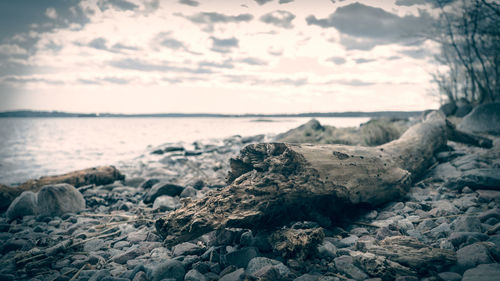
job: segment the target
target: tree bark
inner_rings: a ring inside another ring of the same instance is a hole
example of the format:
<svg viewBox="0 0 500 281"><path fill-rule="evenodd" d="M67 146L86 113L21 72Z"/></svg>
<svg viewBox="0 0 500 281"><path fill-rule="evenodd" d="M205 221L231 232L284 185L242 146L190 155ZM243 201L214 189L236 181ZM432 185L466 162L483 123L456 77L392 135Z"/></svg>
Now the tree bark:
<svg viewBox="0 0 500 281"><path fill-rule="evenodd" d="M156 227L167 243L172 244L193 239L207 232L224 227L238 227L254 229L267 228L284 224L292 220L323 218L334 218L342 214L346 206L359 205L377 205L391 201L406 193L412 181L422 173L430 165L435 151L447 143L447 127L445 117L439 112L432 112L426 116L424 121L408 129L399 139L377 147L273 143L252 144L244 148L236 159L231 159L231 170L228 177L229 185L198 200L184 202L184 206L157 220Z"/></svg>

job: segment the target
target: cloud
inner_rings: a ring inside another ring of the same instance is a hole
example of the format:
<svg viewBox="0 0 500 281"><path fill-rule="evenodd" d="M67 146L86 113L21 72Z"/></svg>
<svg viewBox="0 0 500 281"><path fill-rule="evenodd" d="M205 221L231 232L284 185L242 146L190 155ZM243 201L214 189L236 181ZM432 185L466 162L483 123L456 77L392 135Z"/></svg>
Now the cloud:
<svg viewBox="0 0 500 281"><path fill-rule="evenodd" d="M207 67L212 68L231 69L235 68L234 67L234 65L230 62L232 61L225 61L221 63L207 61L203 61L197 64L201 68Z"/></svg>
<svg viewBox="0 0 500 281"><path fill-rule="evenodd" d="M104 11L105 10L112 7L118 10L126 11L127 10L134 10L138 8L136 4L129 2L125 0L105 0L107 1L102 1L98 2L98 5L100 9Z"/></svg>
<svg viewBox="0 0 500 281"><path fill-rule="evenodd" d="M331 81L336 84L340 84L348 86L353 86L358 87L374 85L376 83L370 82L368 82L357 79L354 79L350 80L339 80Z"/></svg>
<svg viewBox="0 0 500 281"><path fill-rule="evenodd" d="M0 54L3 55L24 55L28 54L27 50L17 45L13 44L3 44L1 45L0 46Z"/></svg>
<svg viewBox="0 0 500 281"><path fill-rule="evenodd" d="M199 2L191 0L179 0L178 2L182 4L194 7L197 7L199 4Z"/></svg>
<svg viewBox="0 0 500 281"><path fill-rule="evenodd" d="M186 49L185 44L182 42L178 40L171 37L170 32L161 32L155 37L155 41L159 43L162 46L172 49L176 50L181 49Z"/></svg>
<svg viewBox="0 0 500 281"><path fill-rule="evenodd" d="M346 59L342 57L332 57L328 59L327 60L332 62L338 65L341 65L346 63Z"/></svg>
<svg viewBox="0 0 500 281"><path fill-rule="evenodd" d="M376 60L374 59L370 59L361 58L353 60L358 64L362 64L372 62Z"/></svg>
<svg viewBox="0 0 500 281"><path fill-rule="evenodd" d="M238 62L241 62L250 65L257 66L265 65L269 64L265 61L257 58L249 57L247 58L242 59Z"/></svg>
<svg viewBox="0 0 500 281"><path fill-rule="evenodd" d="M90 41L87 45L87 46L100 50L106 50L108 49L106 45L106 39L100 37Z"/></svg>
<svg viewBox="0 0 500 281"><path fill-rule="evenodd" d="M407 15L403 17L388 12L382 9L364 5L357 2L339 8L327 18L319 19L312 15L306 18L307 25L315 25L324 28L336 28L341 34L341 42L346 48L351 49L369 50L375 46L380 44L403 43L416 37L420 37L431 25L433 21L431 16L427 13L421 10L418 17L411 15Z"/></svg>
<svg viewBox="0 0 500 281"><path fill-rule="evenodd" d="M272 0L253 0L256 2L260 5L263 5L269 2L274 1Z"/></svg>
<svg viewBox="0 0 500 281"><path fill-rule="evenodd" d="M260 20L265 23L271 24L276 26L289 29L294 27L291 23L295 18L296 16L290 12L281 10L277 10L266 14L261 17Z"/></svg>
<svg viewBox="0 0 500 281"><path fill-rule="evenodd" d="M100 85L104 83L102 82L105 82L113 84L124 85L129 84L133 81L131 79L127 79L114 77L103 77L105 78L85 79L77 79L76 82L81 84L94 85Z"/></svg>
<svg viewBox="0 0 500 281"><path fill-rule="evenodd" d="M193 68L172 65L168 62L156 63L151 63L138 59L126 58L128 59L113 60L108 63L113 67L127 70L131 70L149 72L171 72L180 73L203 74L209 74L214 72L203 67Z"/></svg>
<svg viewBox="0 0 500 281"><path fill-rule="evenodd" d="M395 5L400 6L408 6L419 5L432 4L433 7L438 7L438 3L440 3L442 5L447 5L453 2L455 2L455 0L396 0Z"/></svg>
<svg viewBox="0 0 500 281"><path fill-rule="evenodd" d="M284 4L289 3L295 1L293 0L279 0L279 4Z"/></svg>
<svg viewBox="0 0 500 281"><path fill-rule="evenodd" d="M129 46L121 43L117 43L115 44L110 48L117 50L127 50L136 51L140 49L138 47L130 46Z"/></svg>
<svg viewBox="0 0 500 281"><path fill-rule="evenodd" d="M231 49L239 46L239 40L234 37L230 38L220 39L213 36L209 38L212 40L212 50L216 52L225 53L230 52Z"/></svg>
<svg viewBox="0 0 500 281"><path fill-rule="evenodd" d="M50 7L46 9L45 14L48 18L52 19L56 19L57 17L57 13L55 9L56 8Z"/></svg>
<svg viewBox="0 0 500 281"><path fill-rule="evenodd" d="M203 12L190 16L186 16L178 14L178 15L183 17L196 24L201 24L206 26L204 31L212 32L215 24L224 23L235 23L248 22L253 19L253 15L249 14L240 14L235 16L227 15L215 12Z"/></svg>
<svg viewBox="0 0 500 281"><path fill-rule="evenodd" d="M422 48L413 48L411 49L403 50L398 53L400 53L413 58L416 59L425 59L433 56L434 55L430 52Z"/></svg>
<svg viewBox="0 0 500 281"><path fill-rule="evenodd" d="M113 84L118 84L123 85L128 84L132 81L127 79L112 77L107 77L102 79L102 80Z"/></svg>

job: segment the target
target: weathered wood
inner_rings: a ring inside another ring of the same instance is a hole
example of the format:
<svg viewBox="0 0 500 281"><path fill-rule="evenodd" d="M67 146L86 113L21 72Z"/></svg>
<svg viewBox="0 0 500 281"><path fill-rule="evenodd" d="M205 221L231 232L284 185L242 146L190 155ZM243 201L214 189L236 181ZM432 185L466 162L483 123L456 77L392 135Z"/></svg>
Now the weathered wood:
<svg viewBox="0 0 500 281"><path fill-rule="evenodd" d="M40 190L43 186L52 184L67 183L76 187L94 184L97 185L103 185L112 183L117 180L122 180L126 177L120 173L118 169L113 166L102 166L75 171L61 175L50 176L42 177L36 180L30 180L16 187L11 187L0 184L0 210L4 210L7 209L11 202L24 191L31 191L36 192Z"/></svg>
<svg viewBox="0 0 500 281"><path fill-rule="evenodd" d="M337 145L322 145L271 143L256 144L245 147L237 158L231 160L231 171L228 177L229 186L196 201L185 202L183 207L156 221L156 227L167 243L175 243L192 239L212 230L224 227L264 228L283 224L291 220L322 218L333 218L341 213L346 205L377 205L393 200L406 192L412 180L423 172L431 162L435 151L446 144L447 136L445 117L440 112L432 112L426 116L424 121L408 129L399 139L378 147L368 147Z"/></svg>

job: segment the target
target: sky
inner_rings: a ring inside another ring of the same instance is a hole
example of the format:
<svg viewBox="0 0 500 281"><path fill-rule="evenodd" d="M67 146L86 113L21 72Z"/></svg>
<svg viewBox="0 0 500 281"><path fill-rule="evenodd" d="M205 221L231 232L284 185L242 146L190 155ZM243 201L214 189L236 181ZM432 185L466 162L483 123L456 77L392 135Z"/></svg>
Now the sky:
<svg viewBox="0 0 500 281"><path fill-rule="evenodd" d="M439 100L432 93L434 88L430 75L436 68L434 56L438 51L437 45L423 36L430 28L436 12L429 0L368 0L364 1L336 0L14 0L0 2L0 111L26 109L94 113L166 113L171 112L194 113L281 113L404 110L421 110L439 107Z"/></svg>

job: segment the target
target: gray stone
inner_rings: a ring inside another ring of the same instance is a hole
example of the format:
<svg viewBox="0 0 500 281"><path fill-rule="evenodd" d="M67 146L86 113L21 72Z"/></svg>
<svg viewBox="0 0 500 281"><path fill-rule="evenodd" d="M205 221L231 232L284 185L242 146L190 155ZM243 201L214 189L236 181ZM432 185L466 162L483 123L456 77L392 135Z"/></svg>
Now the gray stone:
<svg viewBox="0 0 500 281"><path fill-rule="evenodd" d="M152 187L145 196L143 201L147 204L152 203L160 196L164 195L173 196L171 197L180 195L184 188L184 187L170 183L160 182L152 186Z"/></svg>
<svg viewBox="0 0 500 281"><path fill-rule="evenodd" d="M134 259L135 258L145 253L144 252L141 248L133 248L121 253L114 256L113 256L111 260L119 264L126 264L128 260Z"/></svg>
<svg viewBox="0 0 500 281"><path fill-rule="evenodd" d="M304 274L294 279L294 281L318 281L321 276L321 275Z"/></svg>
<svg viewBox="0 0 500 281"><path fill-rule="evenodd" d="M464 270L475 267L480 264L484 264L493 262L489 254L488 248L483 244L479 242L466 246L462 248L457 251L457 264L460 270Z"/></svg>
<svg viewBox="0 0 500 281"><path fill-rule="evenodd" d="M142 188L146 190L147 189L149 189L156 184L160 182L160 180L158 179L153 178L149 179L143 182L140 186Z"/></svg>
<svg viewBox="0 0 500 281"><path fill-rule="evenodd" d="M198 271L194 269L193 269L189 271L188 271L185 276L184 279L186 281L205 281L207 280L205 276L201 273Z"/></svg>
<svg viewBox="0 0 500 281"><path fill-rule="evenodd" d="M247 268L246 269L246 274L253 276L256 272L260 271L263 267L271 266L277 269L280 275L280 276L284 278L290 274L291 274L291 272L288 267L283 264L282 262L268 258L264 257L256 257L249 261Z"/></svg>
<svg viewBox="0 0 500 281"><path fill-rule="evenodd" d="M30 191L25 191L20 195L11 203L6 212L6 216L9 221L29 215L36 215L37 211L37 195Z"/></svg>
<svg viewBox="0 0 500 281"><path fill-rule="evenodd" d="M460 211L450 202L446 200L441 200L433 202L433 204L434 208L428 212L431 215L437 217L452 215L458 214Z"/></svg>
<svg viewBox="0 0 500 281"><path fill-rule="evenodd" d="M183 191L181 192L180 197L183 198L190 197L192 198L196 198L197 196L197 190L195 188L191 187L187 186L189 187L185 187Z"/></svg>
<svg viewBox="0 0 500 281"><path fill-rule="evenodd" d="M399 276L395 278L395 281L419 281L419 279L417 277L413 276Z"/></svg>
<svg viewBox="0 0 500 281"><path fill-rule="evenodd" d="M465 246L468 245L478 242L482 241L486 241L488 239L488 235L482 233L476 232L454 232L449 236L448 240L451 242L453 246L458 247L461 245Z"/></svg>
<svg viewBox="0 0 500 281"><path fill-rule="evenodd" d="M244 275L244 269L240 268L230 273L226 274L219 279L221 281L238 281L243 279Z"/></svg>
<svg viewBox="0 0 500 281"><path fill-rule="evenodd" d="M499 280L500 272L500 265L499 263L495 263L493 264L482 264L474 268L468 270L464 273L462 281L497 281Z"/></svg>
<svg viewBox="0 0 500 281"><path fill-rule="evenodd" d="M480 105L473 109L468 115L464 117L460 124L458 126L459 129L466 131L478 133L488 133L498 135L500 135L500 103L492 103Z"/></svg>
<svg viewBox="0 0 500 281"><path fill-rule="evenodd" d="M185 271L184 267L181 262L180 262L176 260L168 260L166 261L161 263L156 266L153 270L151 275L152 277L152 281L159 281L165 279L174 279L178 281L182 281L184 279Z"/></svg>
<svg viewBox="0 0 500 281"><path fill-rule="evenodd" d="M468 216L467 215L456 218L451 225L455 232L482 232L482 229L480 220L476 217Z"/></svg>
<svg viewBox="0 0 500 281"><path fill-rule="evenodd" d="M500 191L494 190L477 190L478 195L479 193L478 200L479 202L484 203L488 203L492 201L499 202L500 202Z"/></svg>
<svg viewBox="0 0 500 281"><path fill-rule="evenodd" d="M439 110L443 112L446 116L450 116L454 114L457 108L455 102L449 102L440 106Z"/></svg>
<svg viewBox="0 0 500 281"><path fill-rule="evenodd" d="M184 242L173 247L173 256L198 255L202 253L203 253L204 249L201 247L193 243L189 242Z"/></svg>
<svg viewBox="0 0 500 281"><path fill-rule="evenodd" d="M282 279L279 272L275 267L271 266L268 265L268 266L262 268L258 271L254 273L253 277L257 278L257 280L276 281L282 280Z"/></svg>
<svg viewBox="0 0 500 281"><path fill-rule="evenodd" d="M162 211L167 211L174 210L180 207L181 205L179 201L175 198L167 195L163 195L158 197L154 200L153 209L159 209Z"/></svg>
<svg viewBox="0 0 500 281"><path fill-rule="evenodd" d="M451 228L449 224L447 223L443 223L432 229L431 228L430 232L427 234L431 237L435 239L443 238L448 237L451 232Z"/></svg>
<svg viewBox="0 0 500 281"><path fill-rule="evenodd" d="M106 269L102 270L100 270L95 272L88 280L89 281L99 281L106 277L111 275L110 271Z"/></svg>
<svg viewBox="0 0 500 281"><path fill-rule="evenodd" d="M225 256L226 263L229 265L233 265L240 268L246 268L249 262L258 255L258 252L256 248L252 247L248 247L238 250L234 251L227 254Z"/></svg>
<svg viewBox="0 0 500 281"><path fill-rule="evenodd" d="M467 186L473 189L485 189L500 190L500 168L478 168L465 171L461 177L455 178L449 180L444 184L449 188L458 190L466 186Z"/></svg>
<svg viewBox="0 0 500 281"><path fill-rule="evenodd" d="M20 250L27 247L28 243L26 240L22 239L8 239L0 248L0 253L5 254L9 252L14 251Z"/></svg>
<svg viewBox="0 0 500 281"><path fill-rule="evenodd" d="M359 238L357 236L353 235L352 235L350 236L349 236L340 240L337 245L339 248L350 247L354 246L354 245Z"/></svg>
<svg viewBox="0 0 500 281"><path fill-rule="evenodd" d="M80 192L74 186L67 184L56 184L54 185L47 185L41 188L37 195L38 209L39 214L45 216L59 216L65 213L75 213L85 209L85 200Z"/></svg>
<svg viewBox="0 0 500 281"><path fill-rule="evenodd" d="M324 258L328 260L330 260L336 257L337 255L337 248L331 243L327 241L325 241L320 245L318 247L318 253L319 257Z"/></svg>
<svg viewBox="0 0 500 281"><path fill-rule="evenodd" d="M484 212L479 215L479 218L481 222L485 222L487 220L491 218L495 218L500 220L500 209L496 208L495 208Z"/></svg>
<svg viewBox="0 0 500 281"><path fill-rule="evenodd" d="M443 281L460 281L462 278L463 277L459 274L454 272L442 272L438 274L438 277Z"/></svg>
<svg viewBox="0 0 500 281"><path fill-rule="evenodd" d="M368 278L368 275L365 273L360 269L353 264L353 260L352 257L344 255L345 256L341 256L334 259L335 266L339 272L343 273L343 274L356 280L363 280Z"/></svg>
<svg viewBox="0 0 500 281"><path fill-rule="evenodd" d="M83 250L86 252L90 253L95 252L102 249L106 247L103 239L95 239L85 242L85 244L83 246Z"/></svg>

